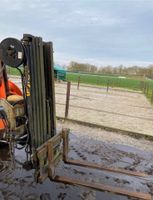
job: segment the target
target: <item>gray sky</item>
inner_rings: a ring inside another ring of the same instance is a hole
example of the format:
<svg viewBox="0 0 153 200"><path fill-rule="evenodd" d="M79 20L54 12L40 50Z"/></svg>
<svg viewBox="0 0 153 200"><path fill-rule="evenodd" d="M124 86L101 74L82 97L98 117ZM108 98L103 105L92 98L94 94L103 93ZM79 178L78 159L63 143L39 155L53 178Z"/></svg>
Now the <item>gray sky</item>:
<svg viewBox="0 0 153 200"><path fill-rule="evenodd" d="M110 64L115 66L120 64L129 65L137 64L147 66L145 65L153 64L153 0L0 0L0 38L13 37L21 38L23 33L28 33L40 36L45 40L53 41L54 45L54 59L56 63L62 64L66 64L71 61L86 62L99 65L106 65Z"/></svg>

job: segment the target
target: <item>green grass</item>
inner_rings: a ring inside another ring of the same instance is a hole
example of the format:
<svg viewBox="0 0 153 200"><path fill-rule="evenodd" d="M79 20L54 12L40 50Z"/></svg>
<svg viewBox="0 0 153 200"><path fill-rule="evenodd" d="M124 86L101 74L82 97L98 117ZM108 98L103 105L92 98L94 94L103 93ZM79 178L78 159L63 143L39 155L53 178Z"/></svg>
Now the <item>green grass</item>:
<svg viewBox="0 0 153 200"><path fill-rule="evenodd" d="M118 87L130 89L135 90L140 90L141 88L140 89L141 84L141 80L140 79L124 78L120 78L112 76L91 75L87 74L71 73L67 73L67 80L70 81L74 82L78 82L78 77L80 77L80 83L82 83L94 85L105 86L109 83L109 86L114 87ZM153 82L152 80L152 84L153 86Z"/></svg>
<svg viewBox="0 0 153 200"><path fill-rule="evenodd" d="M8 67L5 68L7 69L7 73L11 75L20 76L20 72L15 68L6 66ZM20 69L21 69L21 68L20 67Z"/></svg>
<svg viewBox="0 0 153 200"><path fill-rule="evenodd" d="M110 87L116 87L128 89L135 90L140 90L144 91L144 84L147 84L148 86L148 90L145 91L145 94L148 99L151 100L153 88L153 80L145 80L138 78L130 78L128 77L124 78L120 78L115 76L107 75L96 75L84 73L73 73L67 72L66 77L67 80L70 81L74 82L78 82L78 77L80 77L80 83L83 83L92 85L103 86L107 86L108 83ZM7 67L7 70L8 74L15 75L20 75L19 71L16 69L11 67Z"/></svg>
<svg viewBox="0 0 153 200"><path fill-rule="evenodd" d="M78 82L78 78L80 77L80 83L90 84L93 85L102 86L106 86L109 84L110 87L115 87L128 89L133 90L139 90L143 91L148 99L151 101L153 88L153 80L145 80L138 78L130 78L128 77L122 78L111 76L94 75L88 74L76 73L72 73L68 72L67 75L67 80L70 81L74 82ZM147 86L149 88L144 91L144 87L145 83Z"/></svg>

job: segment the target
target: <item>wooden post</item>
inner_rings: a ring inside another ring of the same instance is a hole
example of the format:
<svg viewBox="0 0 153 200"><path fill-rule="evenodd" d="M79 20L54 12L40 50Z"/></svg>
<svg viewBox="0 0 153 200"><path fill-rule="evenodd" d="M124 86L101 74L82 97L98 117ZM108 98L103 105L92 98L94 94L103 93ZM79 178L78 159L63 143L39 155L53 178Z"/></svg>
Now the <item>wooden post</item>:
<svg viewBox="0 0 153 200"><path fill-rule="evenodd" d="M77 88L79 91L80 81L80 76L78 76L78 83Z"/></svg>
<svg viewBox="0 0 153 200"><path fill-rule="evenodd" d="M146 91L146 83L144 83L144 91L143 91L145 95Z"/></svg>
<svg viewBox="0 0 153 200"><path fill-rule="evenodd" d="M143 91L144 89L144 81L141 81L140 84L140 90Z"/></svg>
<svg viewBox="0 0 153 200"><path fill-rule="evenodd" d="M68 117L69 107L70 94L71 82L67 82L67 88L66 99L65 112L65 118L67 118Z"/></svg>
<svg viewBox="0 0 153 200"><path fill-rule="evenodd" d="M143 80L143 84L142 91L144 94L145 86L145 82Z"/></svg>
<svg viewBox="0 0 153 200"><path fill-rule="evenodd" d="M109 79L107 82L107 93L109 89Z"/></svg>
<svg viewBox="0 0 153 200"><path fill-rule="evenodd" d="M151 99L151 103L153 103L153 91L152 89Z"/></svg>
<svg viewBox="0 0 153 200"><path fill-rule="evenodd" d="M147 84L146 93L147 97L149 93L149 84Z"/></svg>

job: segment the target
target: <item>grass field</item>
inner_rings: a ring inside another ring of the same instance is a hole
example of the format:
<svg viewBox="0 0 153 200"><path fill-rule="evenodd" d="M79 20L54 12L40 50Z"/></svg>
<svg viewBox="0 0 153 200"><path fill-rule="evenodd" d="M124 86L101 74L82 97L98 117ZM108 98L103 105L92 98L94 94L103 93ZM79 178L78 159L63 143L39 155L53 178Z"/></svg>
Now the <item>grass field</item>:
<svg viewBox="0 0 153 200"><path fill-rule="evenodd" d="M16 68L10 67L7 66L7 73L12 75L19 76L20 76L20 73ZM21 69L21 68L20 67L20 69Z"/></svg>
<svg viewBox="0 0 153 200"><path fill-rule="evenodd" d="M66 79L67 81L78 82L79 77L80 79L80 83L88 84L93 85L101 86L105 86L109 85L109 87L115 87L128 89L135 90L139 90L143 91L146 96L150 101L152 97L153 85L153 80L145 80L138 78L121 77L117 76L119 77L108 75L97 75L82 73L72 73L68 72L66 76ZM14 75L20 75L19 71L16 69L11 67L7 67L7 70L9 74ZM152 102L153 104L153 100L152 98Z"/></svg>
<svg viewBox="0 0 153 200"><path fill-rule="evenodd" d="M84 83L88 84L97 85L106 86L108 84L112 87L120 87L135 90L141 90L141 88L142 80L138 79L127 78L122 77L106 76L84 74L74 73L67 73L67 80L69 81L78 82L78 78L80 77L80 83ZM152 85L153 88L153 81L151 80L146 80L144 81L151 85Z"/></svg>
<svg viewBox="0 0 153 200"><path fill-rule="evenodd" d="M153 88L153 80L149 80L133 78L109 76L95 75L88 74L72 73L67 73L67 81L78 82L79 78L80 79L80 83L90 84L92 85L105 86L109 85L111 87L116 87L129 89L134 90L139 90L143 91L149 100L151 100Z"/></svg>

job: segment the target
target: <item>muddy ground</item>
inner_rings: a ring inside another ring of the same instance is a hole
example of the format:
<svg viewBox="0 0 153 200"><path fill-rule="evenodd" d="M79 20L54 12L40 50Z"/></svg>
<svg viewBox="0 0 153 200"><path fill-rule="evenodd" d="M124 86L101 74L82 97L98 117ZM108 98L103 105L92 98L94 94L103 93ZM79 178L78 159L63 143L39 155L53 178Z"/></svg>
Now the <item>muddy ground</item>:
<svg viewBox="0 0 153 200"><path fill-rule="evenodd" d="M153 143L143 139L138 140L131 137L110 132L97 129L89 128L75 124L58 122L58 130L62 127L71 127L70 148L69 157L72 158L99 163L109 166L119 167L125 169L136 170L144 172L148 174L146 178L138 178L124 175L84 168L64 164L62 161L55 172L59 175L63 175L83 180L102 183L121 188L153 194ZM0 152L0 200L73 200L127 200L132 198L127 197L105 192L101 192L77 186L67 185L51 182L47 179L43 184L36 184L34 180L34 170L29 170L25 169L23 164L26 159L26 155L23 150L15 150L15 160L9 157L9 153L5 147Z"/></svg>

